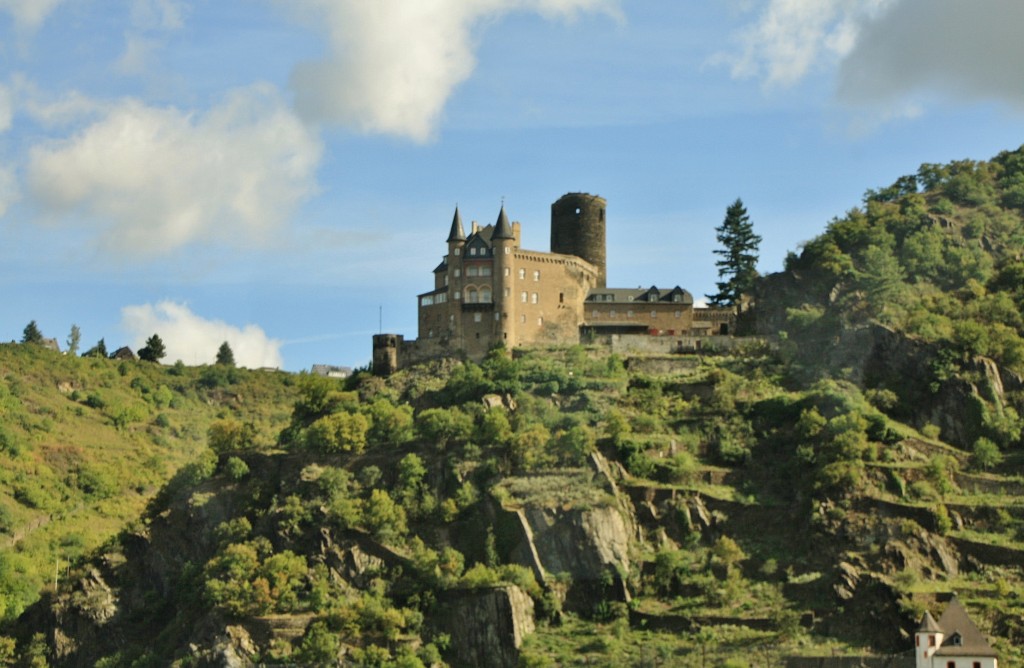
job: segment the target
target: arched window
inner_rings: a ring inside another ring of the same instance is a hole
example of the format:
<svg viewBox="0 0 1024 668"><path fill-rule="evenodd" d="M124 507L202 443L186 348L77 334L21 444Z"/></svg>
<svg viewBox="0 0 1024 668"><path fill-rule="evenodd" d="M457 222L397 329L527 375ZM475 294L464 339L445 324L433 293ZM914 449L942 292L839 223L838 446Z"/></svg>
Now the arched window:
<svg viewBox="0 0 1024 668"><path fill-rule="evenodd" d="M466 290L466 303L478 303L478 294L476 288L470 288Z"/></svg>
<svg viewBox="0 0 1024 668"><path fill-rule="evenodd" d="M540 280L540 271L536 269L533 273L533 279L535 282Z"/></svg>
<svg viewBox="0 0 1024 668"><path fill-rule="evenodd" d="M492 303L492 295L490 287L483 287L480 291L480 301L483 303Z"/></svg>
<svg viewBox="0 0 1024 668"><path fill-rule="evenodd" d="M538 293L534 292L531 296L531 303L536 304L538 303L539 296Z"/></svg>
<svg viewBox="0 0 1024 668"><path fill-rule="evenodd" d="M525 279L526 274L526 270L521 268L518 272L519 279Z"/></svg>
<svg viewBox="0 0 1024 668"><path fill-rule="evenodd" d="M526 291L522 291L524 292L521 292L521 302L523 303L527 303L528 299L528 294Z"/></svg>

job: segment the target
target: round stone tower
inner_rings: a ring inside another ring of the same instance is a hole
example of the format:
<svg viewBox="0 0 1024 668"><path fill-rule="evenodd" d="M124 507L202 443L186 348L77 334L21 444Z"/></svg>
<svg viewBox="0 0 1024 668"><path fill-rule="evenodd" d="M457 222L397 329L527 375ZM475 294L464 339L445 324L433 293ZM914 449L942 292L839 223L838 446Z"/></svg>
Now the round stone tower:
<svg viewBox="0 0 1024 668"><path fill-rule="evenodd" d="M551 251L555 253L575 255L594 265L598 271L598 287L606 287L606 200L601 197L584 193L569 193L558 199L551 207Z"/></svg>

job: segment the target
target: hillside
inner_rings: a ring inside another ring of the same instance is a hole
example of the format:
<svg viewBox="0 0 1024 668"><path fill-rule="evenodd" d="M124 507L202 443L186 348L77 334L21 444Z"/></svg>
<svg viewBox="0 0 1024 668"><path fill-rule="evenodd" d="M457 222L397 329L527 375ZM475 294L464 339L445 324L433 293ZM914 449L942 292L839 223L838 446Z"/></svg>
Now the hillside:
<svg viewBox="0 0 1024 668"><path fill-rule="evenodd" d="M277 385L200 390L206 370L176 370L67 359L23 347L8 353L26 365L5 375L7 395L20 401L26 443L40 406L52 404L54 431L66 421L68 440L80 419L117 432L115 404L144 406L162 381L194 409L222 418L178 443L186 466L121 533L75 566L7 631L6 648L26 662L45 657L56 665L153 666L286 664L375 666L778 665L797 656L908 656L921 614L941 611L954 592L1009 666L1024 660L1024 479L1022 475L1024 287L1019 241L1024 238L1024 155L1017 150L988 161L929 166L876 192L789 258L785 272L763 278L745 326L767 336L729 354L618 357L598 348L495 350L480 364L448 359L402 371L386 379L360 374L346 382L304 377ZM114 399L90 403L91 386L61 394L78 364L101 375ZM160 413L151 407L119 433L150 434ZM44 436L18 456L42 469ZM30 386L55 388L30 401L20 377L48 373ZM193 374L176 386L174 373Z"/></svg>
<svg viewBox="0 0 1024 668"><path fill-rule="evenodd" d="M38 596L44 584L65 578L69 567L139 517L147 503L178 469L195 460L205 448L208 427L219 418L229 417L252 424L259 432L274 432L287 417L293 393L288 376L213 367L202 368L166 367L150 363L70 357L32 345L0 344L0 587L0 615L11 620Z"/></svg>

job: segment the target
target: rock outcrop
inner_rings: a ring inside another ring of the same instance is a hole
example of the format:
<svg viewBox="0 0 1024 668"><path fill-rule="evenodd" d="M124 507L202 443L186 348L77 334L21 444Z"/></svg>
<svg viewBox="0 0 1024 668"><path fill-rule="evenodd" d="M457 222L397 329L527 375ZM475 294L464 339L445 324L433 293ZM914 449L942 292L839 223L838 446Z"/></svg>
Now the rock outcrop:
<svg viewBox="0 0 1024 668"><path fill-rule="evenodd" d="M449 662L454 667L474 668L478 666L488 666L496 668L515 668L519 660L519 650L526 635L534 631L534 605L529 596L517 586L508 585L485 589L463 590L448 592L442 602L444 612L437 616L445 632L451 634L451 647L454 655Z"/></svg>

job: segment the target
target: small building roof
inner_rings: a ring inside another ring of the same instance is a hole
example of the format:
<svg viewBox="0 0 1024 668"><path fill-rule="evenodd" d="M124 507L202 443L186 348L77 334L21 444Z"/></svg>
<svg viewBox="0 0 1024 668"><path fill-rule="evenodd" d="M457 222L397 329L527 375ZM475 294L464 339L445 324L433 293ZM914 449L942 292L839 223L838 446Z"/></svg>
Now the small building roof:
<svg viewBox="0 0 1024 668"><path fill-rule="evenodd" d="M967 612L958 599L954 596L939 619L937 624L944 636L941 645L935 654L939 656L968 656L993 657L997 655L985 637L970 618Z"/></svg>
<svg viewBox="0 0 1024 668"><path fill-rule="evenodd" d="M918 629L918 633L941 633L942 631L929 611L926 611L923 617L920 625Z"/></svg>

